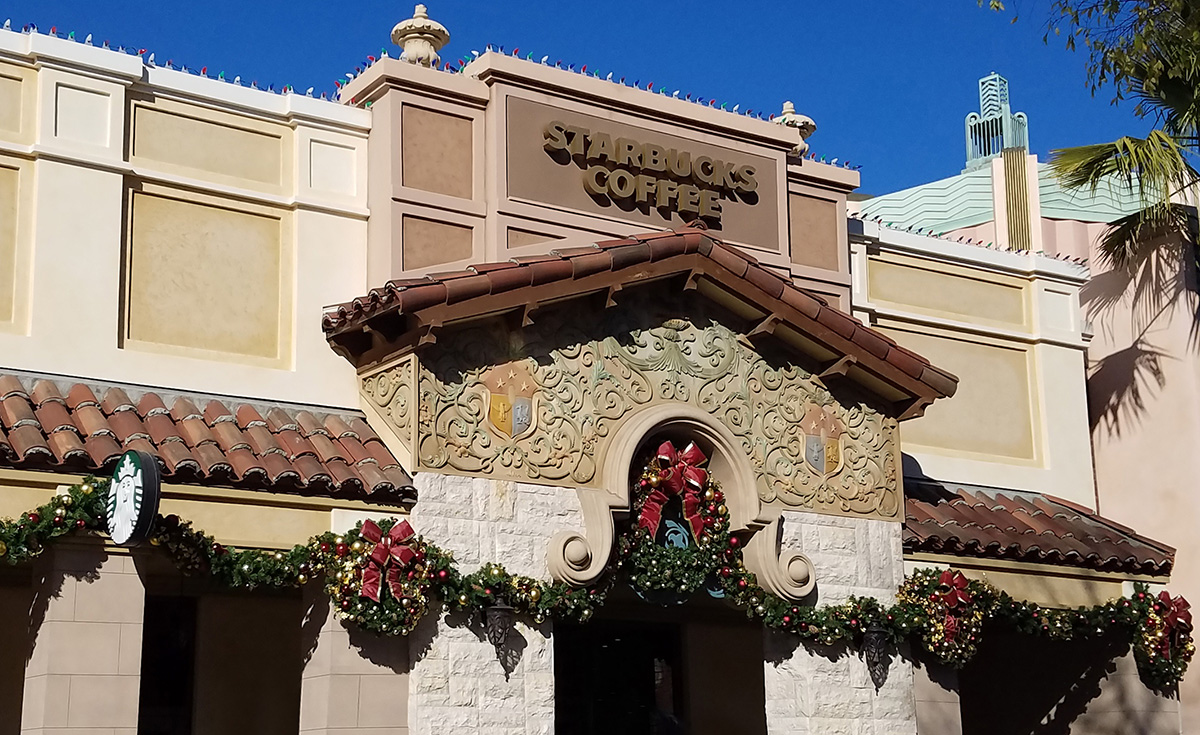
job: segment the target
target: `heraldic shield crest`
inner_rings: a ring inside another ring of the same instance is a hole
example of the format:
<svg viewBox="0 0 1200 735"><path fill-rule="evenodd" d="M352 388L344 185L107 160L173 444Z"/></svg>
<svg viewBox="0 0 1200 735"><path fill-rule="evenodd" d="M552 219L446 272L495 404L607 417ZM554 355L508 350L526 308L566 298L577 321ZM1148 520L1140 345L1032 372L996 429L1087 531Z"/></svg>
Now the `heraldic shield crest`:
<svg viewBox="0 0 1200 735"><path fill-rule="evenodd" d="M844 462L843 441L844 427L831 406L823 406L811 405L800 422L800 427L805 439L804 454L805 463L821 476L829 476L841 471Z"/></svg>
<svg viewBox="0 0 1200 735"><path fill-rule="evenodd" d="M536 423L536 384L531 374L522 363L496 366L488 370L483 377L485 404L488 410L488 422L494 431L511 439L520 439L534 431Z"/></svg>

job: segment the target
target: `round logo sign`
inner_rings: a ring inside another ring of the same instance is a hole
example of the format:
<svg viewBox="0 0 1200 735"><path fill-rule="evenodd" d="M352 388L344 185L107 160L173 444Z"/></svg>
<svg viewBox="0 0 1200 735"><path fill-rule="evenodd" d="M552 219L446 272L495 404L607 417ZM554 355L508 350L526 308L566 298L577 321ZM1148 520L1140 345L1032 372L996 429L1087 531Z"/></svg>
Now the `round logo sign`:
<svg viewBox="0 0 1200 735"><path fill-rule="evenodd" d="M160 496L160 477L158 465L154 457L144 452L129 450L120 458L113 475L107 501L107 527L110 536L115 543L122 546L134 546L145 540L150 531L158 511Z"/></svg>

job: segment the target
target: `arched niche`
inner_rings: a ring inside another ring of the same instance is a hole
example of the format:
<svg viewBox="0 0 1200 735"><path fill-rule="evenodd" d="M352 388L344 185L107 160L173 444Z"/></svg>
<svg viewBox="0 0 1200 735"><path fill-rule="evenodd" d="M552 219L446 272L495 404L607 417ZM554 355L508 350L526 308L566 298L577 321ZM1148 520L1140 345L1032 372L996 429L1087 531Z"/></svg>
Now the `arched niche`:
<svg viewBox="0 0 1200 735"><path fill-rule="evenodd" d="M616 534L615 513L628 512L631 506L630 468L643 448L668 438L681 447L694 440L709 458L707 469L720 482L730 514L731 528L748 536L744 552L745 564L764 588L784 598L798 601L810 593L815 585L815 571L810 560L801 553L780 550L780 510L762 505L758 496L754 470L737 437L707 413L686 404L663 404L646 408L623 423L612 438L603 466L603 489L577 488L585 524L585 533L562 530L550 539L547 550L547 564L554 580L583 587L595 581L610 564Z"/></svg>

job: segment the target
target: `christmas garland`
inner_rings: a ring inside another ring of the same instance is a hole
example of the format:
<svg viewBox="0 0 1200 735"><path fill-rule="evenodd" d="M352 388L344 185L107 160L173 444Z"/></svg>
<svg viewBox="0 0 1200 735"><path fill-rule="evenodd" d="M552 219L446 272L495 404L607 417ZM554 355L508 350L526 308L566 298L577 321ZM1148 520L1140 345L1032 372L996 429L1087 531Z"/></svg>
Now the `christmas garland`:
<svg viewBox="0 0 1200 735"><path fill-rule="evenodd" d="M809 606L788 602L765 591L743 564L740 537L732 532L720 488L702 469L703 455L691 446L680 452L666 442L633 481L635 522L618 540L612 571L591 587L581 588L511 574L496 563L464 575L456 567L452 554L414 534L406 521L367 521L342 534L324 533L285 551L228 548L174 515L158 516L149 543L166 551L183 573L210 577L217 584L233 588L294 588L320 582L341 619L380 635L407 635L428 611L478 613L501 606L537 624L549 620L588 621L618 578L652 601L680 601L703 589L728 601L768 628L795 635L809 643L827 646L843 643L862 651L872 671L886 670L887 649L908 640L918 644L943 663L960 668L973 658L986 631L1002 628L1062 641L1120 636L1131 644L1142 680L1152 689L1169 689L1179 684L1195 651L1189 603L1164 591L1155 597L1139 582L1133 595L1090 608L1051 609L1015 599L984 581L970 580L957 571L918 570L904 580L891 606L872 598L854 597L839 605ZM0 561L17 565L38 557L55 538L81 531L103 531L108 480L88 478L18 519L0 519ZM678 507L682 522L665 517Z"/></svg>

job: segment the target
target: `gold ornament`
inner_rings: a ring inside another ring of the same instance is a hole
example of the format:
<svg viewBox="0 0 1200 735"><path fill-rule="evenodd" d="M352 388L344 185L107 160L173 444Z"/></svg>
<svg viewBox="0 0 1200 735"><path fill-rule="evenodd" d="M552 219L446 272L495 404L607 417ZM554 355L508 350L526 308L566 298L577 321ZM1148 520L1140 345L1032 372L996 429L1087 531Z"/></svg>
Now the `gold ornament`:
<svg viewBox="0 0 1200 735"><path fill-rule="evenodd" d="M85 483L80 487L82 494L88 495L92 493L94 488L90 483Z"/></svg>
<svg viewBox="0 0 1200 735"><path fill-rule="evenodd" d="M149 539L151 546L161 546L161 540L157 537L152 537Z"/></svg>
<svg viewBox="0 0 1200 735"><path fill-rule="evenodd" d="M55 511L55 515L59 517L64 517L66 512L64 508L57 508Z"/></svg>
<svg viewBox="0 0 1200 735"><path fill-rule="evenodd" d="M722 504L717 507L718 514L723 515L727 514L728 510L726 505Z"/></svg>
<svg viewBox="0 0 1200 735"><path fill-rule="evenodd" d="M300 574L297 579L299 584L302 585L306 584L308 582L308 578L305 574Z"/></svg>
<svg viewBox="0 0 1200 735"><path fill-rule="evenodd" d="M531 601L536 602L540 599L541 594L539 588L535 587L529 590L529 597Z"/></svg>
<svg viewBox="0 0 1200 735"><path fill-rule="evenodd" d="M61 496L61 502L64 507L71 507L74 501L72 496L68 494Z"/></svg>
<svg viewBox="0 0 1200 735"><path fill-rule="evenodd" d="M704 500L711 501L715 498L715 492L710 488L705 490L704 495Z"/></svg>
<svg viewBox="0 0 1200 735"><path fill-rule="evenodd" d="M465 594L461 594L458 599L459 604L463 606L467 605L469 601L469 597Z"/></svg>
<svg viewBox="0 0 1200 735"><path fill-rule="evenodd" d="M2 541L0 541L0 558L6 554L8 549L6 544Z"/></svg>
<svg viewBox="0 0 1200 735"><path fill-rule="evenodd" d="M660 479L658 475L652 475L648 481L648 484L653 488L658 488L660 483Z"/></svg>
<svg viewBox="0 0 1200 735"><path fill-rule="evenodd" d="M363 549L363 545L361 541L356 541L351 545L352 551L358 552Z"/></svg>

